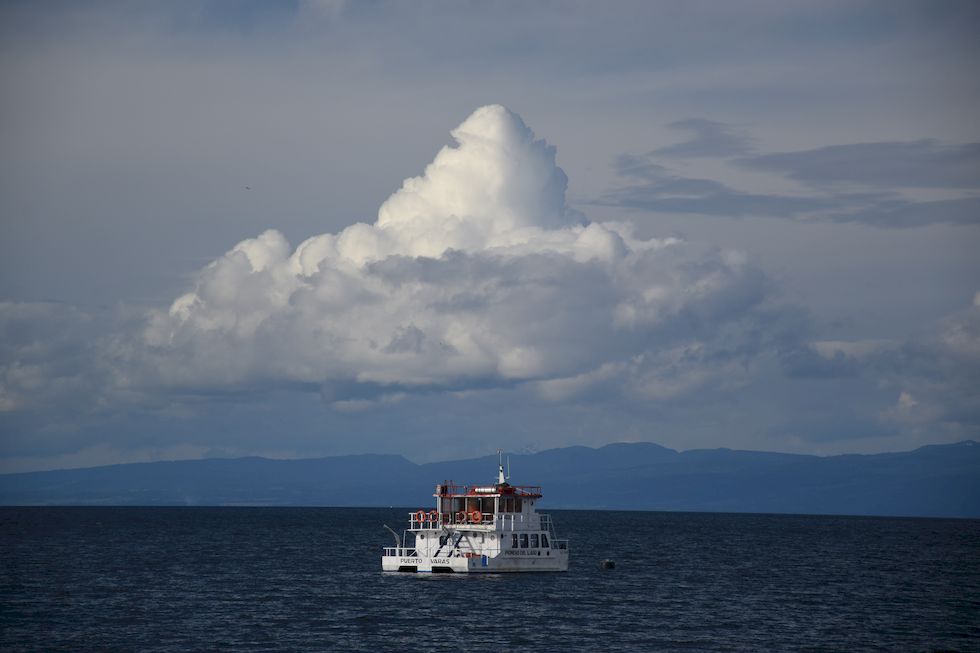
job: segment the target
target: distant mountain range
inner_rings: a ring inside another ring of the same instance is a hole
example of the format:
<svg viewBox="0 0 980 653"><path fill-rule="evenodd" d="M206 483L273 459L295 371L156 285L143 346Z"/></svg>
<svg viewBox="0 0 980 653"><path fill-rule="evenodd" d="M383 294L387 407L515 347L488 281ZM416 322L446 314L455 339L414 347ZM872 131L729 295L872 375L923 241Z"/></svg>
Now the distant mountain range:
<svg viewBox="0 0 980 653"><path fill-rule="evenodd" d="M600 448L571 447L509 457L515 484L543 485L543 507L559 508L952 517L980 518L980 443L967 441L956 444L925 446L910 452L825 457L722 449L677 451L651 443L614 443ZM127 464L81 469L0 475L0 505L258 505L281 506L431 506L434 485L450 478L462 483L493 483L497 464L496 456L417 465L398 455L361 455L313 459L275 460L255 457Z"/></svg>

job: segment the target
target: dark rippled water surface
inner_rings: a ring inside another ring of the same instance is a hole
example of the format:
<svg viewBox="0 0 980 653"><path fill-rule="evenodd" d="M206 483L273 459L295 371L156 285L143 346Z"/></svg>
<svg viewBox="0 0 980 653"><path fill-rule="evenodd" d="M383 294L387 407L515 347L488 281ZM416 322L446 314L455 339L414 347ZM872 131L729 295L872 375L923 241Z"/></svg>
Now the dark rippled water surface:
<svg viewBox="0 0 980 653"><path fill-rule="evenodd" d="M449 651L827 651L882 650L889 651L980 650L980 521L665 513L552 511L560 534L571 539L572 566L566 574L474 576L383 574L378 551L391 540L380 524L401 525L406 511L379 509L195 508L0 508L0 649L7 651L194 651L198 650ZM601 558L615 559L615 570L599 570Z"/></svg>

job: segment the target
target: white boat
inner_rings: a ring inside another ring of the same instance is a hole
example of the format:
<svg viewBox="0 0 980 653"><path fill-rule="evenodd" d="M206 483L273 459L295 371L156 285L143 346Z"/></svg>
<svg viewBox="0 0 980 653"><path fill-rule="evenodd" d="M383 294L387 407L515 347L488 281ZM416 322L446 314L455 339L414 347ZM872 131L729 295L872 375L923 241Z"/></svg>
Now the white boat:
<svg viewBox="0 0 980 653"><path fill-rule="evenodd" d="M383 548L382 570L396 572L461 573L540 572L567 571L569 556L567 540L557 538L550 515L537 513L534 505L542 496L540 486L513 486L508 483L500 463L497 483L490 485L456 485L451 480L436 486L434 510L422 509L409 513L409 527L402 537L386 526L395 538L395 546Z"/></svg>

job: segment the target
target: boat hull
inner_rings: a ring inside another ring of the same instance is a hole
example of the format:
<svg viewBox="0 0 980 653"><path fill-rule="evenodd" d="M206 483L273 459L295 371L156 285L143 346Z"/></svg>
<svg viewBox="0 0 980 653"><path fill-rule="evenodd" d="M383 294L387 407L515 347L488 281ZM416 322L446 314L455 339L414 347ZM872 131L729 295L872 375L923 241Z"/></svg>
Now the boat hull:
<svg viewBox="0 0 980 653"><path fill-rule="evenodd" d="M382 556L382 570L388 572L427 573L502 573L525 572L560 572L568 570L568 558L567 551L545 551L539 556L515 556L499 555L494 557L484 556L462 556L440 557L414 556Z"/></svg>

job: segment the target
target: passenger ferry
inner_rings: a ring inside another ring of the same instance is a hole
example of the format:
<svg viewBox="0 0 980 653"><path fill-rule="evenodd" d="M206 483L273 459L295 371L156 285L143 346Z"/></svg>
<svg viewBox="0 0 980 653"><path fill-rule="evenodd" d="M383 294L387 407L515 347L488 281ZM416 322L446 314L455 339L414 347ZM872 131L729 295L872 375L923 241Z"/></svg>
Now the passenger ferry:
<svg viewBox="0 0 980 653"><path fill-rule="evenodd" d="M501 461L497 484L482 486L455 485L451 480L435 486L435 508L431 510L420 509L409 514L409 528L401 537L385 524L394 537L396 546L383 548L382 571L403 572L459 573L549 572L567 571L569 556L567 540L557 538L550 515L536 513L535 504L542 496L540 486L515 486L508 484Z"/></svg>

